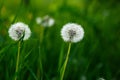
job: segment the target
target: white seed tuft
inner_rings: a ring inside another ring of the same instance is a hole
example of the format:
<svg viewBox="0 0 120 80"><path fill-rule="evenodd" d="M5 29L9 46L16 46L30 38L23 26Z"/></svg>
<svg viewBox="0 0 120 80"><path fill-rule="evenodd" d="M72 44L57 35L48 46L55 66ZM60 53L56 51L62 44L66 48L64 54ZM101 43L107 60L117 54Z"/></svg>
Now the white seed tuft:
<svg viewBox="0 0 120 80"><path fill-rule="evenodd" d="M64 41L67 42L75 42L75 43L83 39L84 35L84 29L81 27L82 26L74 23L67 23L69 24L65 24L62 29L61 31L61 35Z"/></svg>
<svg viewBox="0 0 120 80"><path fill-rule="evenodd" d="M103 78L99 78L96 80L106 80Z"/></svg>
<svg viewBox="0 0 120 80"><path fill-rule="evenodd" d="M39 16L38 18L37 16L36 21L37 24L41 24L42 20Z"/></svg>
<svg viewBox="0 0 120 80"><path fill-rule="evenodd" d="M23 40L27 40L30 36L31 35L31 31L28 26L28 25L25 24L21 22L17 22L17 23L11 25L8 32L10 37L14 40L17 41L23 37Z"/></svg>

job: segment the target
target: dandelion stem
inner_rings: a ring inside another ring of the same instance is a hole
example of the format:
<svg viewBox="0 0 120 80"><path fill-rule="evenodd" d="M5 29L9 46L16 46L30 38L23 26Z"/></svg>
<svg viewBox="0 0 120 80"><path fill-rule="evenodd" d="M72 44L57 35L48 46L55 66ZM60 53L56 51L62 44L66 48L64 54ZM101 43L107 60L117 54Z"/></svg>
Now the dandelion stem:
<svg viewBox="0 0 120 80"><path fill-rule="evenodd" d="M63 80L64 75L67 64L69 57L71 46L71 41L69 44L68 50L65 61L62 68L61 67L61 71L60 80Z"/></svg>
<svg viewBox="0 0 120 80"><path fill-rule="evenodd" d="M62 44L62 46L59 57L58 67L58 71L59 71L62 65L63 57L64 52L63 54L64 48L64 44Z"/></svg>
<svg viewBox="0 0 120 80"><path fill-rule="evenodd" d="M18 44L18 51L16 64L16 68L15 73L18 73L18 69L19 61L20 51L21 45L21 41L19 41ZM17 74L15 77L15 80L17 80Z"/></svg>
<svg viewBox="0 0 120 80"><path fill-rule="evenodd" d="M39 44L39 56L38 60L39 62L40 70L40 72L38 68L38 79L42 80L43 73L42 62L41 57L41 53L40 52L41 52L40 48L41 48ZM40 77L41 77L41 78L40 79Z"/></svg>
<svg viewBox="0 0 120 80"><path fill-rule="evenodd" d="M42 51L41 47L44 37L43 38L44 31L44 27L41 27L40 29L41 31L39 41L39 47L38 45L39 50L38 63L39 65L37 73L37 76L39 80L43 80L43 70L42 59L41 55L42 57Z"/></svg>

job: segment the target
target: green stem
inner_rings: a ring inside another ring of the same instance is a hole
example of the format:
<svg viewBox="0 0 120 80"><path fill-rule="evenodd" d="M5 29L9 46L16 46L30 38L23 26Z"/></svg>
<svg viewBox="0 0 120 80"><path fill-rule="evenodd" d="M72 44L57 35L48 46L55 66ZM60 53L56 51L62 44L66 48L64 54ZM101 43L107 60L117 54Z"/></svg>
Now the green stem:
<svg viewBox="0 0 120 80"><path fill-rule="evenodd" d="M67 64L69 57L71 47L71 43L69 43L68 51L66 57L65 61L62 68L61 69L61 73L60 80L63 80L64 75Z"/></svg>
<svg viewBox="0 0 120 80"><path fill-rule="evenodd" d="M64 48L64 44L62 44L61 51L59 57L58 70L59 71L61 67L63 59L63 56L64 52L63 54Z"/></svg>
<svg viewBox="0 0 120 80"><path fill-rule="evenodd" d="M39 44L39 59L37 60L39 60L40 72L38 67L38 79L42 80L43 71L42 64L41 55L40 51L41 53L40 46ZM40 77L41 77L41 78L40 79Z"/></svg>
<svg viewBox="0 0 120 80"><path fill-rule="evenodd" d="M39 56L38 61L39 66L38 69L37 76L39 80L43 80L43 71L42 58L41 56L43 56L42 53L41 45L42 45L43 40L44 36L43 38L44 32L44 27L41 27L40 30L41 30L39 42L39 48L38 46L39 50L39 54L38 58Z"/></svg>
<svg viewBox="0 0 120 80"><path fill-rule="evenodd" d="M18 51L16 64L16 68L15 73L18 73L18 69L19 61L20 51L21 45L21 41L19 41L18 46ZM15 80L17 80L17 75L15 75Z"/></svg>

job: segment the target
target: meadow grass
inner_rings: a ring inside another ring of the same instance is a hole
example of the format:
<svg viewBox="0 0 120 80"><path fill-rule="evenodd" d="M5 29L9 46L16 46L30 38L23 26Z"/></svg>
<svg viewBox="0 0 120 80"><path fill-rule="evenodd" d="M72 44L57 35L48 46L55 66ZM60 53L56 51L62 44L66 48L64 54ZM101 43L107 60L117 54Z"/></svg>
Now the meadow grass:
<svg viewBox="0 0 120 80"><path fill-rule="evenodd" d="M80 42L73 44L72 45L68 63L66 69L64 76L64 80L83 80L83 76L87 80L96 80L100 78L104 78L106 80L119 80L120 72L119 55L120 57L120 36L119 38L120 30L119 24L120 20L119 19L120 15L117 13L120 13L120 8L119 1L115 0L104 1L102 0L101 1L95 0L58 0L60 1L52 0L0 0L0 80L14 80L15 75L16 59L18 47L17 45L18 43L14 41L9 37L8 32L10 25L16 22L21 21L29 25L29 26L31 30L32 34L29 40L25 41L21 44L21 49L19 65L19 73L18 80L59 80L60 70L61 67L64 62L66 55L66 54L68 47L68 43L65 43L62 39L60 35L60 31L64 24L68 23L69 22L74 22L82 25L85 31L85 35L84 39ZM39 25L37 25L35 21L36 17L40 16L42 17L46 15L49 15L55 19L55 23L52 27L48 28L47 27L43 29L43 26Z"/></svg>

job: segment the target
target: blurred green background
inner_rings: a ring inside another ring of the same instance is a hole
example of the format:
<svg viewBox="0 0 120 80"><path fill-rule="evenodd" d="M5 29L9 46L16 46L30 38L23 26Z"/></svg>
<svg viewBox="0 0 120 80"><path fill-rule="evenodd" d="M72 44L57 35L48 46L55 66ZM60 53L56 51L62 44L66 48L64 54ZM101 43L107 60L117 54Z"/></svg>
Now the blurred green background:
<svg viewBox="0 0 120 80"><path fill-rule="evenodd" d="M120 5L120 1L118 0L0 0L0 80L13 80L15 74L15 70L17 51L17 42L14 41L9 37L8 30L11 24L15 23L20 21L25 23L28 24L32 32L32 35L30 39L26 41L22 44L22 48L20 56L20 66L18 80L59 80L59 69L65 58L66 52L67 52L68 44L63 41L60 35L60 31L63 25L69 22L72 22L80 24L84 28L85 32L85 36L83 40L81 42L73 44L71 50L69 60L65 74L64 80L96 80L99 78L105 78L105 80L119 80L120 78L120 61L119 63L120 57ZM44 33L41 31L43 31L43 27L39 25L37 25L35 19L40 16L41 17L46 16L44 15L49 15L55 19L55 25L49 28L45 28ZM42 38L43 38L42 42L40 45L39 40L41 38L40 34L43 34ZM39 53L40 50L40 55Z"/></svg>

